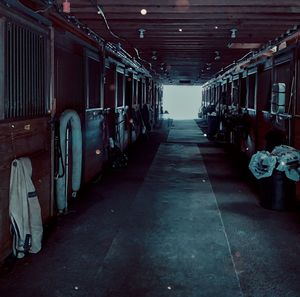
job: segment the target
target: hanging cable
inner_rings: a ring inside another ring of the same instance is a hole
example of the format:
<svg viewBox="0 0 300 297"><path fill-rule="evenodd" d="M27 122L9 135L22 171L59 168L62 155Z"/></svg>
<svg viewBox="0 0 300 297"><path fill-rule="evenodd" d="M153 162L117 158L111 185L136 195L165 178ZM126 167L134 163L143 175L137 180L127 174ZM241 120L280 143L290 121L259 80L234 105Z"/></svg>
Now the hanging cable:
<svg viewBox="0 0 300 297"><path fill-rule="evenodd" d="M99 4L97 4L98 14L101 15L109 32L112 36L122 41L127 41L123 38L122 38L116 34L111 30L105 15L102 9Z"/></svg>
<svg viewBox="0 0 300 297"><path fill-rule="evenodd" d="M91 0L91 3L96 6L98 11L97 13L102 17L107 28L107 29L112 36L122 41L126 41L125 39L119 36L112 31L109 25L106 17L101 7L97 2L98 1Z"/></svg>
<svg viewBox="0 0 300 297"><path fill-rule="evenodd" d="M91 3L96 6L98 10L98 14L102 17L107 28L107 29L112 36L122 41L127 43L130 47L134 49L135 52L138 59L139 60L149 65L150 69L153 70L152 68L152 64L145 60L141 58L139 53L138 49L131 44L126 38L121 37L113 32L110 27L106 17L101 7L97 2L98 1L91 0Z"/></svg>
<svg viewBox="0 0 300 297"><path fill-rule="evenodd" d="M95 32L87 26L83 24L74 16L69 14L63 13L62 6L57 0L53 0L51 5L55 8L58 13L70 23L71 23L79 29L83 30L89 37L93 39L98 43L104 44L110 50L119 53L117 54L122 54L125 59L129 62L133 63L133 67L139 67L144 70L145 73L149 71L136 61L134 62L131 60L135 59L126 51L119 46L119 47L109 42L107 42ZM94 0L90 0L91 4L96 6L98 14L101 16L105 23L106 28L113 37L119 40L127 43L135 52L138 60L143 62L149 65L151 71L153 71L157 75L151 64L145 60L142 59L137 49L126 39L114 33L111 29L109 25L106 17L102 9L98 3Z"/></svg>
<svg viewBox="0 0 300 297"><path fill-rule="evenodd" d="M49 9L53 7L54 3L51 1L46 1L49 2L45 5L47 5L45 8L37 10L32 10L33 13L43 13L49 10ZM19 0L17 1L19 5L23 5L24 6ZM11 3L9 2L8 2L9 4ZM30 9L32 8L27 8ZM25 7L27 7L26 5Z"/></svg>
<svg viewBox="0 0 300 297"><path fill-rule="evenodd" d="M37 10L33 12L35 13L44 13L48 11L49 9L53 7L53 4L50 4L49 6L43 9Z"/></svg>

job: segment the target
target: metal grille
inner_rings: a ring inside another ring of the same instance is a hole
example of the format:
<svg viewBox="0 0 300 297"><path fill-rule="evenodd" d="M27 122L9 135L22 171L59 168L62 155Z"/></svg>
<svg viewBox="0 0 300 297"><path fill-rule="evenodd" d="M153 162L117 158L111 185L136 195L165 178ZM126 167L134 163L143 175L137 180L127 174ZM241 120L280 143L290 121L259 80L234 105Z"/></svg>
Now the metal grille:
<svg viewBox="0 0 300 297"><path fill-rule="evenodd" d="M31 117L44 115L47 111L46 101L47 103L46 65L47 61L46 56L46 37L36 32L30 30L16 23L8 22L6 32L6 86L5 117L7 119L12 118Z"/></svg>

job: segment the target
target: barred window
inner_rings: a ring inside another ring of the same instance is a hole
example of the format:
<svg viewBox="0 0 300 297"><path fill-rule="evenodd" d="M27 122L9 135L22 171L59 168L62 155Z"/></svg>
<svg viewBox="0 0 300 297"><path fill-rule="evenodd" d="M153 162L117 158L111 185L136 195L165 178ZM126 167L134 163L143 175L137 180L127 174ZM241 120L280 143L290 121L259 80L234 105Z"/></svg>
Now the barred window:
<svg viewBox="0 0 300 297"><path fill-rule="evenodd" d="M6 86L4 108L4 119L41 116L47 113L48 83L46 80L47 62L47 37L41 34L16 23L10 22L6 22L5 47L5 74Z"/></svg>

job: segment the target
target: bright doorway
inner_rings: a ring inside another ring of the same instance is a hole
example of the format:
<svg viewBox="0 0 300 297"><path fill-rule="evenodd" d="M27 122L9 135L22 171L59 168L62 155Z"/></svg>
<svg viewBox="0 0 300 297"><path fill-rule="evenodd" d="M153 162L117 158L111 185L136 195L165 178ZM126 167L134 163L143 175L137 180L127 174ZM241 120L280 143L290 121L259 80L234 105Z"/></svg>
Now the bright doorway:
<svg viewBox="0 0 300 297"><path fill-rule="evenodd" d="M163 92L163 109L169 113L168 117L177 120L190 119L194 119L198 118L198 111L201 105L202 97L202 90L201 86L182 86L164 85Z"/></svg>

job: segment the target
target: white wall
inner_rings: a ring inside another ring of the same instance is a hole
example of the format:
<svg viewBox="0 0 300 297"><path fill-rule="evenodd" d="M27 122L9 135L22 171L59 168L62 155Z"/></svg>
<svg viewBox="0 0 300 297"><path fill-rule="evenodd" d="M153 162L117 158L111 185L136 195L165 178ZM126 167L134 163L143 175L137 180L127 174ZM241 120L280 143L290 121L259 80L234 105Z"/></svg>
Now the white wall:
<svg viewBox="0 0 300 297"><path fill-rule="evenodd" d="M182 86L164 85L163 92L163 109L169 111L169 118L176 119L193 119L198 118L198 110L201 105L202 95L202 88L199 86Z"/></svg>

